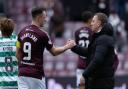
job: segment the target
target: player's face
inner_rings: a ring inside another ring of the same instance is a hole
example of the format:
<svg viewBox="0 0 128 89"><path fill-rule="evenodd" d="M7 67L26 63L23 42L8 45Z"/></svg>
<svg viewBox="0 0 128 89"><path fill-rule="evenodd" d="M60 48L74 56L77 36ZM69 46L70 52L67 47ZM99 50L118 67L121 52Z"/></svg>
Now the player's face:
<svg viewBox="0 0 128 89"><path fill-rule="evenodd" d="M39 19L40 24L41 28L46 21L46 17L47 17L46 11L43 11L43 12Z"/></svg>
<svg viewBox="0 0 128 89"><path fill-rule="evenodd" d="M89 19L88 24L89 22L89 28L91 28L91 25L92 19L93 18Z"/></svg>
<svg viewBox="0 0 128 89"><path fill-rule="evenodd" d="M91 28L93 32L97 32L99 30L101 23L101 21L97 19L99 18L95 15L92 20L91 24Z"/></svg>

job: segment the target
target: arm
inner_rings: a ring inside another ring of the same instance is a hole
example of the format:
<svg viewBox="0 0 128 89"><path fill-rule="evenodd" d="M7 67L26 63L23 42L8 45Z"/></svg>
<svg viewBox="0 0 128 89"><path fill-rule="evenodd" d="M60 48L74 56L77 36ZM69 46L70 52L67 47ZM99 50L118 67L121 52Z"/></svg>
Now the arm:
<svg viewBox="0 0 128 89"><path fill-rule="evenodd" d="M75 44L74 40L71 40L67 42L66 45L65 45L61 47L56 47L54 46L50 49L50 53L54 56L58 55L73 47Z"/></svg>
<svg viewBox="0 0 128 89"><path fill-rule="evenodd" d="M102 38L96 41L96 49L92 60L84 72L83 75L85 79L90 76L93 75L93 74L98 67L102 67L100 65L103 63L105 58L104 58L107 52L108 48L107 43L108 39L104 39Z"/></svg>
<svg viewBox="0 0 128 89"><path fill-rule="evenodd" d="M45 39L45 44L48 51L54 56L58 55L62 53L76 45L74 40L71 40L67 41L66 45L65 45L61 47L55 47L52 42L47 33L46 34L44 38L43 36L42 39L46 38Z"/></svg>
<svg viewBox="0 0 128 89"><path fill-rule="evenodd" d="M77 54L84 57L87 57L88 53L87 55L87 48L76 45L77 46L75 46L70 50Z"/></svg>
<svg viewBox="0 0 128 89"><path fill-rule="evenodd" d="M68 49L64 46L60 47L57 47L53 46L50 51L50 53L54 56L58 55L62 53Z"/></svg>

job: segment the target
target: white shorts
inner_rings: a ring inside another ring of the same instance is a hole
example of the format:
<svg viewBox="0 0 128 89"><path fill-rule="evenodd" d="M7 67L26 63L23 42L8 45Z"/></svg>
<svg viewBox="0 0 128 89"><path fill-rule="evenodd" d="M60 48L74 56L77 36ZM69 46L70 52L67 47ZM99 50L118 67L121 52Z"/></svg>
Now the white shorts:
<svg viewBox="0 0 128 89"><path fill-rule="evenodd" d="M1 89L19 89L17 88L0 88Z"/></svg>
<svg viewBox="0 0 128 89"><path fill-rule="evenodd" d="M42 80L34 78L29 77L25 77L22 76L18 77L18 89L46 89L45 78L42 78Z"/></svg>
<svg viewBox="0 0 128 89"><path fill-rule="evenodd" d="M80 83L80 79L82 75L82 74L84 71L84 69L77 69L76 72L76 77L77 81L76 79L77 88L78 87Z"/></svg>

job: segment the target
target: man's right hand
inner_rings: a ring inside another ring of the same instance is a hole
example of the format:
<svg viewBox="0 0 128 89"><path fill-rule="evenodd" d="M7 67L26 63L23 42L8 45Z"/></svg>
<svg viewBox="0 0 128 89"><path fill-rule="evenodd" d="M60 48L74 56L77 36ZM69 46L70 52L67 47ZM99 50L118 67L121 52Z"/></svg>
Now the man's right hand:
<svg viewBox="0 0 128 89"><path fill-rule="evenodd" d="M81 76L80 81L79 89L85 89L85 80L83 76Z"/></svg>
<svg viewBox="0 0 128 89"><path fill-rule="evenodd" d="M74 40L68 40L65 46L66 49L69 49L75 46L76 44Z"/></svg>

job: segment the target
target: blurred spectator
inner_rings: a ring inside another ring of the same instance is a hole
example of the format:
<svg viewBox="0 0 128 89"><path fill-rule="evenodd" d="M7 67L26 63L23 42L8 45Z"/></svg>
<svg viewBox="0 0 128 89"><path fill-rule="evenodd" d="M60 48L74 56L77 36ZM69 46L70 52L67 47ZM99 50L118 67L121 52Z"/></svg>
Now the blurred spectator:
<svg viewBox="0 0 128 89"><path fill-rule="evenodd" d="M126 11L124 18L125 16L125 25L126 23L125 28L128 34L128 0L127 0L125 5Z"/></svg>
<svg viewBox="0 0 128 89"><path fill-rule="evenodd" d="M123 47L127 42L126 38L127 39L126 35L127 37L127 34L125 30L125 25L124 21L121 20L116 12L116 11L113 10L113 12L112 10L109 16L109 21L112 25L114 29L114 34L116 39L116 43L118 51L121 52L121 51Z"/></svg>
<svg viewBox="0 0 128 89"><path fill-rule="evenodd" d="M118 29L116 29L119 23L120 23L120 19L117 13L116 14L116 10L115 12L114 10L110 12L109 19L108 18L109 21L112 25L115 31L116 30Z"/></svg>
<svg viewBox="0 0 128 89"><path fill-rule="evenodd" d="M96 0L61 0L64 6L65 15L67 18L67 20L76 21L81 21L82 20L81 15L84 11L89 11L96 12Z"/></svg>
<svg viewBox="0 0 128 89"><path fill-rule="evenodd" d="M116 8L121 19L124 20L125 18L125 1L127 0L115 0L116 3L117 1L117 7Z"/></svg>
<svg viewBox="0 0 128 89"><path fill-rule="evenodd" d="M60 37L62 37L64 30L64 19L60 17L54 16L52 16L50 24L50 27L49 32L51 36Z"/></svg>
<svg viewBox="0 0 128 89"><path fill-rule="evenodd" d="M111 4L110 5L111 9L117 10L116 11L120 18L124 20L125 18L124 14L125 16L125 4L127 0L110 0Z"/></svg>
<svg viewBox="0 0 128 89"><path fill-rule="evenodd" d="M109 9L110 11L109 4L109 0L96 0L97 2L97 10L98 12L102 12L108 15L109 15Z"/></svg>
<svg viewBox="0 0 128 89"><path fill-rule="evenodd" d="M53 16L51 16L50 24L49 31L50 36L54 36L53 35L56 37L62 37L63 36L64 28L64 14L63 10L64 12L63 7L60 1L58 0L51 0L54 1L54 4L52 8L53 10Z"/></svg>
<svg viewBox="0 0 128 89"><path fill-rule="evenodd" d="M0 13L5 13L5 1L4 0L0 0Z"/></svg>

